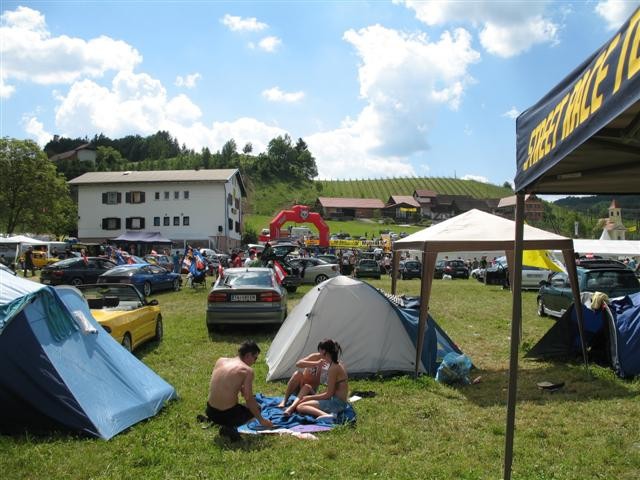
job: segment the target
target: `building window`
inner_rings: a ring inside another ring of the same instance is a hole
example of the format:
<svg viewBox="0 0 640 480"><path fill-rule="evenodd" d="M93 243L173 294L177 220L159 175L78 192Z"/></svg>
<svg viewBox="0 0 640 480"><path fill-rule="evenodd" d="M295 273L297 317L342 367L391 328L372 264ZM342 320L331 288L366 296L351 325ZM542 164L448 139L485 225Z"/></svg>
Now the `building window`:
<svg viewBox="0 0 640 480"><path fill-rule="evenodd" d="M240 224L239 222L235 222L235 228L236 232L240 232Z"/></svg>
<svg viewBox="0 0 640 480"><path fill-rule="evenodd" d="M166 191L164 193L164 198L165 200L169 200L170 196L170 192Z"/></svg>
<svg viewBox="0 0 640 480"><path fill-rule="evenodd" d="M102 221L102 229L105 230L116 230L120 229L121 222L121 218L103 218Z"/></svg>
<svg viewBox="0 0 640 480"><path fill-rule="evenodd" d="M144 203L145 201L145 192L139 191L134 191L130 192L126 192L126 194L125 199L126 203L137 204Z"/></svg>
<svg viewBox="0 0 640 480"><path fill-rule="evenodd" d="M189 199L189 191L184 191L183 194L183 196L185 200L188 199Z"/></svg>
<svg viewBox="0 0 640 480"><path fill-rule="evenodd" d="M229 218L228 219L228 229L231 231L233 231L233 219Z"/></svg>
<svg viewBox="0 0 640 480"><path fill-rule="evenodd" d="M235 208L238 209L240 208L240 202L238 198L235 198Z"/></svg>
<svg viewBox="0 0 640 480"><path fill-rule="evenodd" d="M233 198L230 192L227 196L227 203L228 205L232 205L233 202Z"/></svg>
<svg viewBox="0 0 640 480"><path fill-rule="evenodd" d="M127 229L136 230L144 229L145 227L145 221L144 217L130 217L126 219L126 227Z"/></svg>
<svg viewBox="0 0 640 480"><path fill-rule="evenodd" d="M181 192L177 191L174 191L174 199L177 200L179 199L179 193Z"/></svg>
<svg viewBox="0 0 640 480"><path fill-rule="evenodd" d="M156 226L160 226L160 217L156 216L157 217L154 217L153 221L153 225Z"/></svg>
<svg viewBox="0 0 640 480"><path fill-rule="evenodd" d="M179 226L180 224L180 217L178 216L174 216L173 219L173 225L175 226Z"/></svg>
<svg viewBox="0 0 640 480"><path fill-rule="evenodd" d="M169 216L165 216L163 219L163 225L166 226L170 226L170 218Z"/></svg>
<svg viewBox="0 0 640 480"><path fill-rule="evenodd" d="M190 220L189 216L184 216L183 219L183 225L185 226L189 226L190 222Z"/></svg>
<svg viewBox="0 0 640 480"><path fill-rule="evenodd" d="M102 194L102 203L105 204L118 204L122 201L120 192L105 192L103 193Z"/></svg>
<svg viewBox="0 0 640 480"><path fill-rule="evenodd" d="M155 192L155 200L160 200L160 192Z"/></svg>

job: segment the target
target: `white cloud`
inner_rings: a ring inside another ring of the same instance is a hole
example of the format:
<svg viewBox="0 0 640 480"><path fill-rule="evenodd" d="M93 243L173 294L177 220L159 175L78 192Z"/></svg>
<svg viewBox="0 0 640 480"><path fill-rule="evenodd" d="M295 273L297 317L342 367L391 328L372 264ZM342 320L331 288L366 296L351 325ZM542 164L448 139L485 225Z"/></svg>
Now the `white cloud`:
<svg viewBox="0 0 640 480"><path fill-rule="evenodd" d="M42 147L52 139L53 135L45 130L42 122L38 121L36 117L30 116L25 116L22 120L25 132L32 138Z"/></svg>
<svg viewBox="0 0 640 480"><path fill-rule="evenodd" d="M467 69L481 57L472 47L470 35L463 29L443 33L437 41L431 41L423 34L409 34L375 25L357 31L349 30L342 37L353 46L361 60L358 72L360 95L367 105L354 119L346 118L338 129L314 134L305 138L315 156L321 178L340 178L387 177L391 175L416 175L409 161L409 157L428 150L428 136L436 110L443 107L458 108L464 96L465 89L473 81Z"/></svg>
<svg viewBox="0 0 640 480"><path fill-rule="evenodd" d="M474 180L483 183L489 183L489 179L486 176L468 174L460 178L463 180Z"/></svg>
<svg viewBox="0 0 640 480"><path fill-rule="evenodd" d="M15 87L6 83L3 77L3 75L0 71L0 98L10 98L11 96L15 91Z"/></svg>
<svg viewBox="0 0 640 480"><path fill-rule="evenodd" d="M258 47L263 50L267 52L272 53L276 51L280 46L282 42L278 37L274 36L269 36L264 38L258 42Z"/></svg>
<svg viewBox="0 0 640 480"><path fill-rule="evenodd" d="M506 2L484 1L469 2L434 0L427 1L407 0L394 0L395 3L403 3L410 9L414 10L418 19L430 26L442 25L451 22L466 22L478 29L481 44L491 54L506 58L514 56L526 51L536 44L547 43L556 44L559 26L545 15L545 9L548 2L529 2L525 5L520 2Z"/></svg>
<svg viewBox="0 0 640 480"><path fill-rule="evenodd" d="M239 16L233 16L227 13L220 21L232 31L261 31L269 27L268 26L267 23L259 22L255 17L243 18Z"/></svg>
<svg viewBox="0 0 640 480"><path fill-rule="evenodd" d="M178 75L175 82L175 86L188 88L190 89L195 87L197 82L202 78L201 73L196 73L190 74L183 77Z"/></svg>
<svg viewBox="0 0 640 480"><path fill-rule="evenodd" d="M266 99L271 102L276 102L293 103L298 102L303 99L305 95L303 91L293 92L284 92L277 86L272 88L264 90L261 95Z"/></svg>
<svg viewBox="0 0 640 480"><path fill-rule="evenodd" d="M607 23L608 30L617 30L628 18L638 6L640 2L636 0L606 0L596 3L595 12L603 18Z"/></svg>
<svg viewBox="0 0 640 480"><path fill-rule="evenodd" d="M138 51L126 43L105 36L101 36L87 41L82 39L65 36L52 37L47 28L44 15L35 10L20 6L16 10L4 12L0 17L0 54L2 58L2 70L3 82L10 79L41 84L50 84L71 83L83 77L100 77L108 71L132 70L143 59Z"/></svg>
<svg viewBox="0 0 640 480"><path fill-rule="evenodd" d="M512 106L511 109L503 113L501 116L504 117L514 120L520 115L520 111L515 108L517 107Z"/></svg>

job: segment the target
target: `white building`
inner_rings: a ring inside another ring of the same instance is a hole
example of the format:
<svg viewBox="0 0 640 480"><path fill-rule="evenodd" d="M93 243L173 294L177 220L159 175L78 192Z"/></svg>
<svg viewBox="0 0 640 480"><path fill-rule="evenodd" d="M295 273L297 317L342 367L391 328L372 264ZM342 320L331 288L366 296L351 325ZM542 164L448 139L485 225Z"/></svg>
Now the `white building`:
<svg viewBox="0 0 640 480"><path fill-rule="evenodd" d="M173 241L177 248L182 248L185 242L204 247L215 247L225 250L239 246L242 232L242 197L246 197L245 187L238 169L201 170L193 170L110 172L89 172L72 180L68 183L77 190L78 212L78 238L87 242L99 242L117 237L127 231L156 232Z"/></svg>

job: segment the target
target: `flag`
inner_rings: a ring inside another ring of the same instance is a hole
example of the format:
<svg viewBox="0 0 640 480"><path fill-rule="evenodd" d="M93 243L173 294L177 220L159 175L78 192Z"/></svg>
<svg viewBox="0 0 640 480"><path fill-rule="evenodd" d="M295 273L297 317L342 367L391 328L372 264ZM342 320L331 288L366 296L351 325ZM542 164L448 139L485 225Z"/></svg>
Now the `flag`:
<svg viewBox="0 0 640 480"><path fill-rule="evenodd" d="M277 280L279 284L282 284L282 282L287 275L287 274L283 267L277 261L273 261L273 265L276 277Z"/></svg>
<svg viewBox="0 0 640 480"><path fill-rule="evenodd" d="M122 265L127 263L125 259L123 257L120 249L116 250L115 251L115 256L117 264L118 265Z"/></svg>
<svg viewBox="0 0 640 480"><path fill-rule="evenodd" d="M536 267L548 270L562 272L566 272L566 268L553 257L550 251L546 250L524 250L522 260L523 266L527 266Z"/></svg>
<svg viewBox="0 0 640 480"><path fill-rule="evenodd" d="M636 232L637 230L637 226L632 226L627 229L628 232Z"/></svg>

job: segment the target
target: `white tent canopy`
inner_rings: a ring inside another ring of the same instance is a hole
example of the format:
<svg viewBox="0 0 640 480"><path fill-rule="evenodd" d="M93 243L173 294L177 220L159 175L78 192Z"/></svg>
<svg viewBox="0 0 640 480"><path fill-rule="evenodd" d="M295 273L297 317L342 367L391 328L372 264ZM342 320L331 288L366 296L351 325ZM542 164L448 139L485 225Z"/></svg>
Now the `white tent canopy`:
<svg viewBox="0 0 640 480"><path fill-rule="evenodd" d="M28 237L23 235L17 235L13 236L4 238L0 238L0 244L19 244L40 245L45 245L49 242L46 242Z"/></svg>
<svg viewBox="0 0 640 480"><path fill-rule="evenodd" d="M585 254L589 253L597 255L640 256L640 241L634 240L604 240L582 239L573 239L574 251L578 253Z"/></svg>

